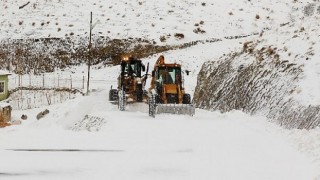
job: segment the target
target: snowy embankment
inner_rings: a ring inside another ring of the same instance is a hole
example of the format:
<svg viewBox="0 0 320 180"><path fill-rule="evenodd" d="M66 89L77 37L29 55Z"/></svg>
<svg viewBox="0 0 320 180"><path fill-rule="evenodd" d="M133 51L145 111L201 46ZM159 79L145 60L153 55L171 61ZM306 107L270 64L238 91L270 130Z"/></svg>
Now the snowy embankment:
<svg viewBox="0 0 320 180"><path fill-rule="evenodd" d="M242 42L243 47L220 58L205 63L199 75L194 101L198 107L213 110L219 110L224 112L236 109L252 114L257 114L264 115L281 125L288 128L310 129L315 128L320 126L320 96L318 92L320 88L320 72L319 68L320 64L319 60L320 54L319 47L319 24L318 20L320 16L320 3L315 3L311 4L292 4L291 20L269 31L261 33L259 37L249 38Z"/></svg>

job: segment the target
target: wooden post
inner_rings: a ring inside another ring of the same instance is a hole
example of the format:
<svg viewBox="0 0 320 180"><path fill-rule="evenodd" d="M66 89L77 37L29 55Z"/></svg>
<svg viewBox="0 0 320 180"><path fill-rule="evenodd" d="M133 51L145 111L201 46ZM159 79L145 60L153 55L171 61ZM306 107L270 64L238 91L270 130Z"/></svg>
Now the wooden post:
<svg viewBox="0 0 320 180"><path fill-rule="evenodd" d="M92 11L90 14L90 26L89 41L89 46L88 51L89 49L88 65L88 72L87 87L87 96L89 93L89 88L90 74L91 58L91 44L92 28Z"/></svg>
<svg viewBox="0 0 320 180"><path fill-rule="evenodd" d="M83 76L83 79L82 88L84 91L85 78L85 76Z"/></svg>
<svg viewBox="0 0 320 180"><path fill-rule="evenodd" d="M22 75L18 75L20 76L20 85L21 83L20 87L24 86L22 84ZM20 90L20 95L22 98L22 87Z"/></svg>
<svg viewBox="0 0 320 180"><path fill-rule="evenodd" d="M31 87L31 74L29 70L29 87Z"/></svg>
<svg viewBox="0 0 320 180"><path fill-rule="evenodd" d="M43 89L45 85L44 75L43 73Z"/></svg>
<svg viewBox="0 0 320 180"><path fill-rule="evenodd" d="M70 89L72 89L72 76L70 74L70 81L71 85L70 83Z"/></svg>

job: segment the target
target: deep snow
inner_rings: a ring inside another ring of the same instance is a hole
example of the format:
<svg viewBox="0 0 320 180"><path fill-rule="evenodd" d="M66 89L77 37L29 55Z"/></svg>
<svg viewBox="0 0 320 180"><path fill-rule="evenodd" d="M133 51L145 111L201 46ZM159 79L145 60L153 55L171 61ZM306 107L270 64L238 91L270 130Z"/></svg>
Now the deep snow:
<svg viewBox="0 0 320 180"><path fill-rule="evenodd" d="M195 117L171 115L158 115L155 119L148 117L146 104L130 105L127 112L119 112L116 106L108 102L108 91L111 85L115 85L119 67L107 67L100 69L93 67L89 95L81 97L58 104L24 111L13 111L13 120L20 119L21 114L28 114L28 119L18 126L11 126L0 130L0 178L7 179L153 179L293 179L320 179L320 136L319 129L309 131L301 130L284 130L269 122L264 117L250 116L237 111L222 114L218 112L210 112L197 109ZM290 50L280 55L293 62L297 59L306 58L306 52L311 45L316 55L305 68L307 73L301 87L303 92L296 97L307 103L318 104L320 95L316 93L319 88L319 67L317 43L309 39L318 39L318 30L314 26L317 18L293 23L301 17L301 7L296 11L290 2L277 0L245 1L221 1L205 0L201 2L181 0L175 1L108 1L94 0L90 1L50 0L43 1L31 0L29 5L21 9L17 8L29 1L3 0L0 4L0 40L25 38L88 36L90 10L94 12L94 22L100 21L92 32L96 35L107 36L111 38L124 38L133 37L153 39L159 44L176 44L210 38L222 38L222 42L201 44L184 50L170 51L163 53L167 60L181 62L185 69L191 70L191 76L185 76L186 90L192 94L196 85L196 78L203 62L217 59L225 53L240 49L246 41L255 40L257 36L235 40L228 40L223 37L264 32L261 45L272 45L286 47ZM86 71L86 66L70 68L59 74L68 78L72 70L75 79L81 80ZM179 41L172 36L165 42L158 41L160 37L175 33L184 33L185 38ZM298 38L291 38L293 31L305 26L310 34L298 33ZM51 112L40 120L36 120L36 114L47 108ZM205 23L199 26L206 34L195 34L193 31L202 19ZM144 59L145 63L150 62L151 68L158 55ZM280 25L288 22L294 24L281 29ZM15 87L14 80L10 79L10 87ZM291 51L292 56L284 56ZM303 4L299 1L295 6Z"/></svg>
<svg viewBox="0 0 320 180"><path fill-rule="evenodd" d="M45 118L38 121L32 118L32 112L28 111L29 120L25 121L22 126L13 126L2 130L1 145L1 158L3 162L0 166L0 176L10 179L100 179L106 178L111 179L313 179L318 172L315 166L311 163L311 159L303 155L289 143L289 139L281 129L269 123L263 117L251 117L240 112L233 112L225 114L197 110L195 117L168 115L158 115L155 119L148 117L145 104L130 105L128 112L119 112L115 106L107 102L107 91L101 89L84 97L75 99L65 104L59 104L49 107L51 112ZM92 133L82 129L74 131L75 123L83 119L85 114L105 119L99 132L94 130L102 124L92 124ZM69 152L63 150L80 150ZM29 149L35 151L23 151Z"/></svg>
<svg viewBox="0 0 320 180"><path fill-rule="evenodd" d="M115 105L108 102L108 90L112 83L92 83L90 95L76 98L63 103L25 111L15 111L13 118L18 119L22 113L28 115L28 119L18 126L11 126L1 130L0 154L3 162L0 166L0 176L9 179L137 179L295 179L319 179L319 168L315 157L300 153L293 138L298 134L280 128L261 117L250 116L238 111L222 114L218 112L210 112L198 109L194 117L179 115L159 115L154 118L148 117L146 104L130 104L126 112L120 112ZM103 69L93 69L93 78L104 77L111 82L120 67L110 67ZM46 108L51 112L42 119L36 121L35 114ZM303 146L313 150L317 147ZM186 53L182 49L181 56Z"/></svg>

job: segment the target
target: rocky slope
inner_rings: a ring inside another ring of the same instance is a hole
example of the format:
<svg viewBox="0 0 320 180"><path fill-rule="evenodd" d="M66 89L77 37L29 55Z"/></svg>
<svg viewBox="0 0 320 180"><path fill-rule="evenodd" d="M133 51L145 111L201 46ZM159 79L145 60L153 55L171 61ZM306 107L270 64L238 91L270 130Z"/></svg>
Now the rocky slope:
<svg viewBox="0 0 320 180"><path fill-rule="evenodd" d="M304 5L300 3L293 6L292 21L282 25L277 28L261 34L259 38L243 42L243 49L233 52L222 57L218 60L213 60L204 64L198 76L198 81L194 96L194 102L197 107L212 110L219 110L223 112L234 110L241 110L248 113L265 115L269 118L288 128L304 128L308 129L320 126L320 101L318 93L320 89L319 80L320 76L319 65L319 35L318 24L320 4L315 3Z"/></svg>

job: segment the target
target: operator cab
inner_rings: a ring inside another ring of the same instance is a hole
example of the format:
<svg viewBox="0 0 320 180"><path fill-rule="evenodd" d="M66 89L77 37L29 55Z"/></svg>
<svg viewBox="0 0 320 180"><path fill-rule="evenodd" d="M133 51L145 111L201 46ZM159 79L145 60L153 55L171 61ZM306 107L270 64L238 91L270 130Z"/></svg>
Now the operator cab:
<svg viewBox="0 0 320 180"><path fill-rule="evenodd" d="M142 63L141 60L135 59L131 57L127 60L123 60L121 63L121 75L127 76L140 77L141 77L141 72L144 71L145 71L145 67Z"/></svg>
<svg viewBox="0 0 320 180"><path fill-rule="evenodd" d="M181 86L181 67L157 67L159 68L156 74L155 73L156 79L160 84L180 84Z"/></svg>

